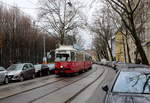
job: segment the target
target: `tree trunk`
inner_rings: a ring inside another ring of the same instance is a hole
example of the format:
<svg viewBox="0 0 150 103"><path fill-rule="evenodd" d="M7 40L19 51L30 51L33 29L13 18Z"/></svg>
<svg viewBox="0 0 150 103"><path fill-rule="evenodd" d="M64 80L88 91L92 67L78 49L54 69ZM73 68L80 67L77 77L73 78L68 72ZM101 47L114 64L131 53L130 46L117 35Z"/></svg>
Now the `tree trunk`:
<svg viewBox="0 0 150 103"><path fill-rule="evenodd" d="M143 65L144 64L149 65L149 63L144 50L141 44L141 42L137 35L134 24L133 17L131 20L132 34L133 37L135 41L135 44L139 53L140 53L140 56L142 60Z"/></svg>
<svg viewBox="0 0 150 103"><path fill-rule="evenodd" d="M114 61L113 54L112 56L112 51L110 47L108 41L107 43L108 51L110 55L111 61Z"/></svg>
<svg viewBox="0 0 150 103"><path fill-rule="evenodd" d="M126 54L126 50L124 37L123 35L123 42L124 54L125 64L127 61L127 59L126 56L127 58Z"/></svg>
<svg viewBox="0 0 150 103"><path fill-rule="evenodd" d="M128 61L129 63L133 63L131 61L130 51L127 38L126 39L127 47L127 51Z"/></svg>

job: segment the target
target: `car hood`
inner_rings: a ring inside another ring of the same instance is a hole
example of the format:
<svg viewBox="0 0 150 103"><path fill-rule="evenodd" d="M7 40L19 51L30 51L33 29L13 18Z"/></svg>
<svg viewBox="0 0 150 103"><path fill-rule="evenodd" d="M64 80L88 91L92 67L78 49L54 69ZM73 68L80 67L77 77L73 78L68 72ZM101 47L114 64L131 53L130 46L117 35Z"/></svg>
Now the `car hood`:
<svg viewBox="0 0 150 103"><path fill-rule="evenodd" d="M150 93L149 95L145 95L141 94L139 95L133 94L135 95L120 94L110 94L107 99L107 102L105 103L150 103Z"/></svg>
<svg viewBox="0 0 150 103"><path fill-rule="evenodd" d="M8 71L8 75L16 75L22 72L20 71L22 70L14 70L12 71Z"/></svg>
<svg viewBox="0 0 150 103"><path fill-rule="evenodd" d="M7 71L0 71L0 75L4 75L7 74Z"/></svg>

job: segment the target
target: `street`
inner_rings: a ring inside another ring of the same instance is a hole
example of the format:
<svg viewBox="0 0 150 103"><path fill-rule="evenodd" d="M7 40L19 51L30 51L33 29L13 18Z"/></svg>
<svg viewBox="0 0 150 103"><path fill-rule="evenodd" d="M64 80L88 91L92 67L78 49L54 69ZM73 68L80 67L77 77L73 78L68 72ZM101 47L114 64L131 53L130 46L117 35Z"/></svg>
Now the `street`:
<svg viewBox="0 0 150 103"><path fill-rule="evenodd" d="M71 103L85 103L83 102L90 103L103 103L104 98L106 93L101 90L101 86L102 86L113 79L115 73L111 68L95 65L93 65L93 69L87 72L80 75L75 76L71 77L59 77L54 75L50 76L27 81L20 83L16 83L0 87L0 94L1 100L0 98L0 103ZM93 90L91 89L89 88L93 88Z"/></svg>

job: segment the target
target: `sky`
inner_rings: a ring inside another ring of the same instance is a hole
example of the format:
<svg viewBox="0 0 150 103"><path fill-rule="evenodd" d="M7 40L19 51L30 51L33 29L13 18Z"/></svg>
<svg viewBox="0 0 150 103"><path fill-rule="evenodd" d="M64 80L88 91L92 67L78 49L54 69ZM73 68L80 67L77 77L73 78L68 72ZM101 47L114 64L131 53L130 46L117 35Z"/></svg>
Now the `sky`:
<svg viewBox="0 0 150 103"><path fill-rule="evenodd" d="M0 0L0 4L2 4L8 7L15 6L16 6L22 10L20 11L22 11L27 15L31 17L32 19L37 20L38 8L37 10L38 6L38 0ZM82 3L86 6L83 11L85 12L88 18L89 23L92 19L92 12L99 6L100 6L99 0L81 0L79 1L84 2ZM83 40L85 44L84 48L85 47L87 49L91 47L92 46L91 42L92 44L92 38L93 36L87 31L82 30L80 35L81 35ZM93 2L94 1L96 2Z"/></svg>

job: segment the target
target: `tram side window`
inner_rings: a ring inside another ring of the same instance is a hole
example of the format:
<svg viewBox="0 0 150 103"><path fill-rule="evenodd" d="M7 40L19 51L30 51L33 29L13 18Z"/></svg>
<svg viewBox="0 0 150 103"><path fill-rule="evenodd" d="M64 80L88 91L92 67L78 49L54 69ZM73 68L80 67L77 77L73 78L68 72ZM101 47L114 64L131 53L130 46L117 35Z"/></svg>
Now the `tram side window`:
<svg viewBox="0 0 150 103"><path fill-rule="evenodd" d="M88 61L88 55L85 55L85 61Z"/></svg>
<svg viewBox="0 0 150 103"><path fill-rule="evenodd" d="M83 54L79 53L77 53L77 61L83 61L84 57L83 59Z"/></svg>
<svg viewBox="0 0 150 103"><path fill-rule="evenodd" d="M56 56L56 60L54 61L70 61L69 54L57 54Z"/></svg>
<svg viewBox="0 0 150 103"><path fill-rule="evenodd" d="M71 61L75 61L75 53L73 52L71 52Z"/></svg>
<svg viewBox="0 0 150 103"><path fill-rule="evenodd" d="M91 61L92 60L91 56L87 55L85 55L85 60L87 61Z"/></svg>

